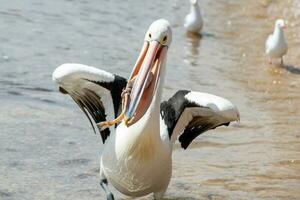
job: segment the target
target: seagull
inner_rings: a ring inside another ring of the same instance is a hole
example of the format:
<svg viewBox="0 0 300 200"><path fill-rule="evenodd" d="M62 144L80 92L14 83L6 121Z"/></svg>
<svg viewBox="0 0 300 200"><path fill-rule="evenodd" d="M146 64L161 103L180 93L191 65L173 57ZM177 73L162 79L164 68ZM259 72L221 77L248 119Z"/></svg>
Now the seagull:
<svg viewBox="0 0 300 200"><path fill-rule="evenodd" d="M288 49L287 43L286 43L283 30L285 28L285 24L283 19L280 19L276 20L273 34L269 35L266 41L265 47L266 49L266 53L269 57L269 63L272 64L272 58L281 58L281 64L283 64L283 56L287 53Z"/></svg>
<svg viewBox="0 0 300 200"><path fill-rule="evenodd" d="M222 125L228 126L230 122L239 120L239 111L229 100L211 94L186 90L178 90L170 99L161 102L166 72L166 63L167 53L171 43L172 35L170 23L164 19L160 19L153 22L146 33L143 46L129 79L105 71L97 68L80 64L67 63L57 67L53 73L53 79L58 85L59 91L70 96L88 118L94 130L100 133L104 145L100 161L100 185L106 195L107 200L114 200L114 197L107 184L112 184L116 189L127 196L136 197L144 196L152 193L157 200L162 198L170 182L172 171L172 150L177 137L182 148L186 149L197 136L204 132ZM99 130L94 128L96 123Z"/></svg>
<svg viewBox="0 0 300 200"><path fill-rule="evenodd" d="M198 2L198 0L190 0L191 6L191 10L189 14L185 17L185 21L184 26L187 30L189 32L195 33L198 34L201 30L203 26L203 20L201 14L200 8Z"/></svg>

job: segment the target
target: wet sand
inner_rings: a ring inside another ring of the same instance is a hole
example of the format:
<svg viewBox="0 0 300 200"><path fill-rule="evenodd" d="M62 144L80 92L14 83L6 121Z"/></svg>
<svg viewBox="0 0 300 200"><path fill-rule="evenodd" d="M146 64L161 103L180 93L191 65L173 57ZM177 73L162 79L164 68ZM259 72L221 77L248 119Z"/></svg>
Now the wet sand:
<svg viewBox="0 0 300 200"><path fill-rule="evenodd" d="M167 200L230 199L300 199L300 56L300 3L296 0L277 1L267 0L240 1L234 0L200 1L205 23L202 37L187 35L182 25L184 17L189 10L189 4L181 0L120 2L106 1L99 3L90 0L74 1L70 0L41 2L37 0L5 1L1 3L0 12L0 103L0 199L8 200L13 199L65 199L105 199L98 185L99 157L102 148L100 136L94 135L88 121L70 98L60 94L51 79L51 74L58 65L68 62L76 62L90 65L128 77L141 47L145 31L151 22L158 18L167 18L173 25L173 41L168 55L166 83L164 93L164 99L168 98L179 89L189 89L212 93L229 99L240 109L241 123L203 133L185 152L177 144L173 156L173 176L166 194ZM286 37L289 47L284 66L275 65L269 66L264 51L265 38L272 32L275 19L283 16L287 21ZM117 193L117 199L130 199ZM139 199L152 199L150 196Z"/></svg>

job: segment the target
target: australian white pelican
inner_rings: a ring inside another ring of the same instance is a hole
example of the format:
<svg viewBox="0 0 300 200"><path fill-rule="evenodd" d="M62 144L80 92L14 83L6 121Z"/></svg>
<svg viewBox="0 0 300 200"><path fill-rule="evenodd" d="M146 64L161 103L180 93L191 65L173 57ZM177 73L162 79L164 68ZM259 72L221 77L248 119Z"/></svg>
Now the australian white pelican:
<svg viewBox="0 0 300 200"><path fill-rule="evenodd" d="M272 64L272 58L281 58L281 64L283 64L283 57L287 52L288 48L287 44L285 40L283 29L285 28L285 25L284 20L280 19L276 20L274 29L273 34L269 35L266 41L265 47L266 49L266 53L269 57L269 63Z"/></svg>
<svg viewBox="0 0 300 200"><path fill-rule="evenodd" d="M166 66L167 52L172 39L171 27L168 21L161 19L152 23L146 34L144 44L128 82L124 78L96 68L79 64L63 64L56 69L53 74L53 79L58 85L61 92L65 94L69 94L89 119L93 127L92 119L96 123L115 119L120 113L124 113L122 120L117 124L108 128L99 127L104 146L100 162L100 185L104 190L108 200L114 199L113 195L108 188L108 181L119 191L127 196L138 197L153 193L156 200L162 198L168 186L171 177L172 167L172 149L174 142L178 137L182 147L186 149L195 137L206 131L222 125L227 125L233 121L239 120L239 113L237 109L230 101L214 95L186 90L179 90L167 101L161 102ZM122 92L130 84L129 95L129 102L122 107Z"/></svg>
<svg viewBox="0 0 300 200"><path fill-rule="evenodd" d="M198 2L198 0L190 0L191 6L190 13L185 17L185 21L184 26L188 32L196 33L196 34L200 32L203 26L203 21L200 9Z"/></svg>

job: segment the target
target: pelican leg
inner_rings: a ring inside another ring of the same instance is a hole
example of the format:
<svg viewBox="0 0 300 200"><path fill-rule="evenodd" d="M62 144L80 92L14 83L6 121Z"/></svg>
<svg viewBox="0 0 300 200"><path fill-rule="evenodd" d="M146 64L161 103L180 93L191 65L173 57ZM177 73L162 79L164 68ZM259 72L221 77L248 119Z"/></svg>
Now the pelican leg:
<svg viewBox="0 0 300 200"><path fill-rule="evenodd" d="M272 64L272 60L269 56L269 64Z"/></svg>
<svg viewBox="0 0 300 200"><path fill-rule="evenodd" d="M283 57L281 57L281 65L283 65L284 64L283 59Z"/></svg>
<svg viewBox="0 0 300 200"><path fill-rule="evenodd" d="M100 184L101 188L105 191L107 200L114 200L114 197L110 190L109 191L108 184L106 177L105 179L101 179L100 182Z"/></svg>

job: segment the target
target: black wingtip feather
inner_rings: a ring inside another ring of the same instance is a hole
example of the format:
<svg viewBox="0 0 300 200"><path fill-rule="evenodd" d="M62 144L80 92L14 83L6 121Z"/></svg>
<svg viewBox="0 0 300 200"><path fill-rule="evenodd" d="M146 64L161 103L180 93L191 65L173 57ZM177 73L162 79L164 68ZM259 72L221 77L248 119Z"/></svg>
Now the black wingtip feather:
<svg viewBox="0 0 300 200"><path fill-rule="evenodd" d="M199 127L187 127L184 131L180 136L179 139L180 144L181 142L181 147L185 149L191 144L193 140L201 134L208 130L212 128L211 124L207 124Z"/></svg>
<svg viewBox="0 0 300 200"><path fill-rule="evenodd" d="M69 94L75 102L87 117L92 127L95 134L97 133L94 123L97 124L100 122L107 120L104 106L100 96L98 95L97 91L97 87L104 88L110 91L112 97L115 117L118 116L121 109L121 96L122 90L126 87L127 81L126 79L118 75L114 75L114 81L109 82L103 81L97 81L91 80L84 78L78 78L82 81L87 81L80 85L76 85L76 87L72 87L64 88L60 85L59 87L59 91L64 94ZM97 126L103 142L104 143L107 138L110 134L110 129ZM96 87L89 87L94 83Z"/></svg>
<svg viewBox="0 0 300 200"><path fill-rule="evenodd" d="M191 91L185 90L180 90L174 94L169 100L161 103L161 116L164 122L167 127L170 139L172 137L173 131L182 113L185 109L190 107L195 108L199 107L206 108L193 102L189 101L184 97ZM217 127L223 125L228 126L230 123L226 123L218 125L214 122L210 122L208 118L202 118L201 116L197 117L194 116L193 118L185 128L182 134L178 138L182 148L185 149L189 146L196 137L205 132L209 130Z"/></svg>
<svg viewBox="0 0 300 200"><path fill-rule="evenodd" d="M68 93L64 88L60 87L59 86L59 91L63 94L68 94Z"/></svg>

